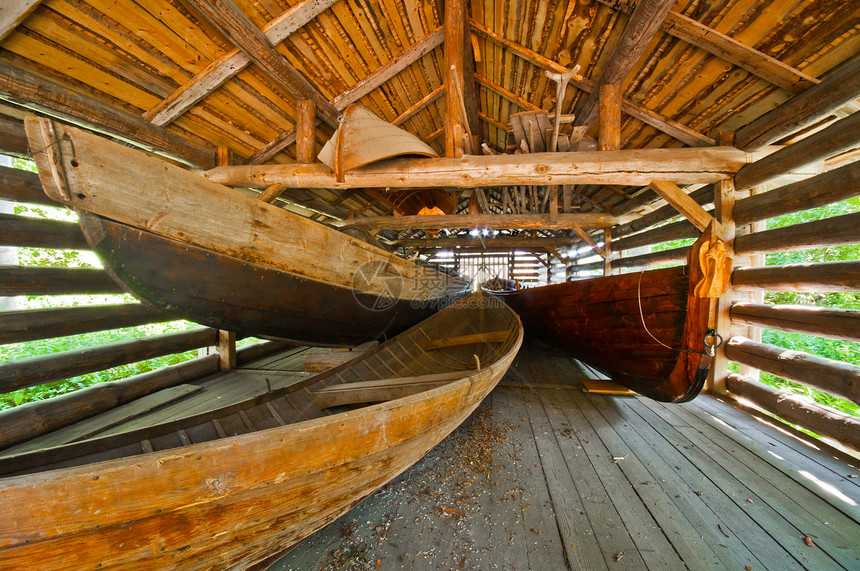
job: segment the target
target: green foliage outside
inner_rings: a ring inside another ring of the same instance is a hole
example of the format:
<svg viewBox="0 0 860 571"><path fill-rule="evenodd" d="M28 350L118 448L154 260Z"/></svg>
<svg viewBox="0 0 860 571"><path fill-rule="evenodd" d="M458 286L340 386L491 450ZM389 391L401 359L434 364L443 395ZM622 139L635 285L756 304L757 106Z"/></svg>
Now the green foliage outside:
<svg viewBox="0 0 860 571"><path fill-rule="evenodd" d="M14 344L0 345L0 362L8 361L96 346L118 341L182 331L197 328L197 324L187 321L174 321L166 323L145 325ZM48 398L83 388L100 382L116 380L193 359L198 355L195 350L180 354L168 355L33 387L23 389L0 395L0 410L29 402ZM103 267L95 255L89 251L18 248L18 264L25 266L58 267ZM74 295L70 296L27 296L20 300L19 310L130 303L137 302L131 295ZM78 216L69 209L56 207L17 203L14 208L14 214L31 217L76 222ZM13 166L35 172L35 165L28 161L13 158ZM260 341L254 337L239 341L240 346Z"/></svg>
<svg viewBox="0 0 860 571"><path fill-rule="evenodd" d="M815 355L860 366L860 343L837 340L796 333L765 329L762 334L763 342L788 349L806 352ZM860 293L854 292L811 293L767 292L764 301L769 304L788 304L860 310ZM776 253L766 255L766 265L776 265L856 260L860 259L860 243L842 246ZM860 196L841 202L798 213L784 215L768 221L767 228L777 228L860 211ZM773 386L812 398L817 402L856 416L860 416L860 407L853 402L762 372L761 381Z"/></svg>
<svg viewBox="0 0 860 571"><path fill-rule="evenodd" d="M830 339L798 333L764 329L762 333L762 342L791 350L801 351L811 354L860 366L860 343ZM853 292L809 293L779 292L767 292L764 297L765 304L804 305L831 308L842 308L860 310L860 293ZM766 255L766 265L778 265L856 260L860 258L860 243L843 246L781 252ZM825 405L855 416L860 416L860 406L850 401L776 376L763 371L759 380L780 389L803 395ZM860 197L801 212L783 215L767 221L767 229L778 228L853 213L860 211ZM694 239L682 239L655 245L653 251L663 251L693 244Z"/></svg>

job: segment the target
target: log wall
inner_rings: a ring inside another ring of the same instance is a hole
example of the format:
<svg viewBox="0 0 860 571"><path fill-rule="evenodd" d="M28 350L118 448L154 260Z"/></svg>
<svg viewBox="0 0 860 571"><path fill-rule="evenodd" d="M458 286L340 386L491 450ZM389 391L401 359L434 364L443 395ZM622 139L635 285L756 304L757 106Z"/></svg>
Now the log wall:
<svg viewBox="0 0 860 571"><path fill-rule="evenodd" d="M849 209L822 219L805 213L860 196L860 161L855 160L860 147L859 112L842 118L836 114L818 130L742 168L735 177L734 204L728 223L737 229L731 244L735 255L731 295L722 297L716 315L729 320L729 337L717 358L709 387L712 392L726 392L747 399L782 418L856 447L856 439L845 440L845 426L856 426L856 420L842 420L845 414L785 393L781 397L757 380L762 371L856 403L860 400L860 369L856 365L760 342L763 329L793 332L852 343L860 342L860 311L855 309L769 304L763 303L767 292L799 292L824 297L837 291L846 294L860 291L860 261L854 259L804 264L766 265L766 254L848 246L860 243L860 212ZM648 188L612 209L612 215L641 214L636 220L610 228L612 267L624 273L656 266L685 263L686 248L672 241L695 239L700 233L695 224ZM581 256L568 268L569 279L594 276L605 265L580 243L575 244ZM682 189L692 200L710 213L715 197L714 185ZM767 230L767 220L788 214L797 214L798 224ZM799 177L798 170L809 171L809 164L816 162L824 167ZM727 366L730 361L740 366L742 374L732 374ZM782 405L780 398L790 398L790 405Z"/></svg>
<svg viewBox="0 0 860 571"><path fill-rule="evenodd" d="M0 350L7 345L96 332L116 332L117 338L122 339L121 328L174 321L178 316L130 301L122 303L86 303L70 307L54 307L43 309L24 309L16 307L15 296L51 296L119 294L124 292L103 269L29 266L9 263L7 255L6 265L0 265L0 297L8 297L0 312ZM208 327L194 330L82 347L62 352L0 362L0 394L45 384L148 359L209 347L235 355L235 338ZM173 367L162 368L122 381L122 390L118 393L111 383L63 395L59 398L29 403L0 412L0 447L70 423L92 411L92 407L108 407L159 389L217 372L223 360L219 354L209 354ZM0 247L85 251L90 249L77 224L4 213L0 217ZM7 166L0 166L0 201L10 204L62 207L45 196L36 173ZM18 135L19 125L13 122L0 122L0 153L26 159L27 149ZM267 350L282 348L282 342L248 346L242 354L249 357L265 355ZM109 398L90 398L108 394Z"/></svg>

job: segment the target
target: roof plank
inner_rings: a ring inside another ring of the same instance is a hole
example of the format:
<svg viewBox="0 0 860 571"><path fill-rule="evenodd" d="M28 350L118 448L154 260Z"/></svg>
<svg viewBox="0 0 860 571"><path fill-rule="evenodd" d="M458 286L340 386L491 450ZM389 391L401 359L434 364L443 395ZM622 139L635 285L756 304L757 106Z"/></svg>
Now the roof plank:
<svg viewBox="0 0 860 571"><path fill-rule="evenodd" d="M98 132L120 137L144 149L164 154L200 168L208 168L215 165L214 147L208 148L192 142L177 134L150 123L136 115L98 100L0 60L0 97L22 106Z"/></svg>
<svg viewBox="0 0 860 571"><path fill-rule="evenodd" d="M161 102L144 113L143 117L157 125L164 125L170 123L232 78L251 63L247 55L238 49L234 49L211 63L203 70ZM302 28L338 0L306 0L286 11L263 27L262 31L271 46L278 45L296 31Z"/></svg>

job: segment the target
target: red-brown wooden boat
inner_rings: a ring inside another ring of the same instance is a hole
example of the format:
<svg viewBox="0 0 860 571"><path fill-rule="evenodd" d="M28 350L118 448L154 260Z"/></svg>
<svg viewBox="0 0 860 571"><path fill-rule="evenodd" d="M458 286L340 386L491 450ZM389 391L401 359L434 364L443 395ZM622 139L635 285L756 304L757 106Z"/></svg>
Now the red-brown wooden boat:
<svg viewBox="0 0 860 571"><path fill-rule="evenodd" d="M712 300L724 290L730 267L724 245L709 228L690 250L687 265L612 276L600 277L500 293L521 317L527 334L538 337L603 372L615 382L656 400L667 402L683 402L692 399L701 391L708 373L710 346L716 342L710 328Z"/></svg>

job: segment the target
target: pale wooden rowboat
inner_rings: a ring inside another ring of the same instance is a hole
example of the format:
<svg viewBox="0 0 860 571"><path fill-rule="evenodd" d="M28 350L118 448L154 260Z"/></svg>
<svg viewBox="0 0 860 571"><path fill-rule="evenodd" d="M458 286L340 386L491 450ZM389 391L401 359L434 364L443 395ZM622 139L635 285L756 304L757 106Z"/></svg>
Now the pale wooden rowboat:
<svg viewBox="0 0 860 571"><path fill-rule="evenodd" d="M522 342L523 332L519 319L502 301L480 293L467 297L353 361L316 376L265 379L262 394L232 405L214 390L206 398L207 384L165 389L189 393L163 408L92 435L94 420L89 420L89 437L44 451L32 442L14 447L0 461L3 471L22 470L0 480L0 497L4 515L0 520L0 566L11 568L166 568L203 569L245 567L272 557L329 523L418 460L465 419L505 374ZM86 433L80 423L44 437L55 442L64 434ZM253 376L245 381L263 384L264 378ZM198 405L207 401L211 411L202 411ZM354 409L369 400L382 402ZM273 427L251 431L250 425ZM186 418L169 411L185 410ZM148 424L158 416L162 424Z"/></svg>

